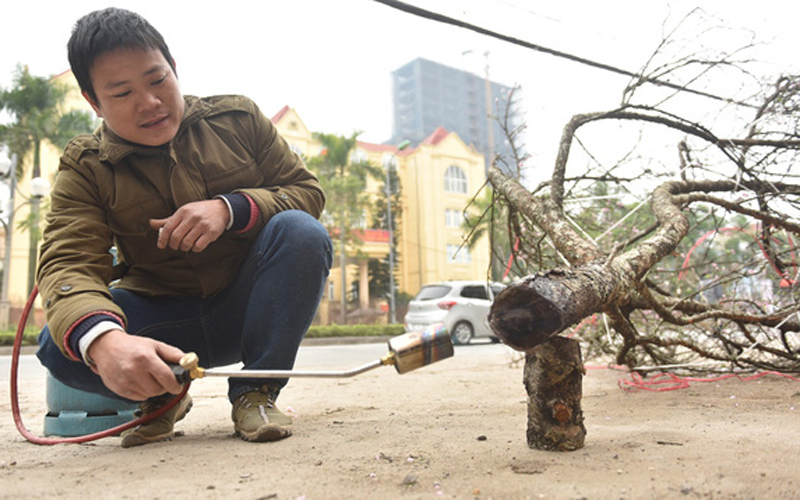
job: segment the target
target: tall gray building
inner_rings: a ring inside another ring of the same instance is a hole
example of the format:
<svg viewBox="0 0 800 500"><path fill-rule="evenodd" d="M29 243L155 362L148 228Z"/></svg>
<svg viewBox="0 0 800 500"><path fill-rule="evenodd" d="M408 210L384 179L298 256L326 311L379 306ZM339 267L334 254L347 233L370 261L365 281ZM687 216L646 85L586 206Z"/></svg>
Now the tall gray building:
<svg viewBox="0 0 800 500"><path fill-rule="evenodd" d="M489 81L491 100L487 103L487 84L486 79L463 70L453 68L421 58L418 58L392 72L394 121L392 138L386 142L396 144L403 140L419 143L441 126L450 131L456 132L467 145L471 144L487 158L487 166L495 154L501 155L511 164L511 148L497 120L487 118L487 104L492 105L492 116L503 116L508 105L509 93L513 88ZM490 141L494 147L489 147ZM497 165L503 167L502 162Z"/></svg>

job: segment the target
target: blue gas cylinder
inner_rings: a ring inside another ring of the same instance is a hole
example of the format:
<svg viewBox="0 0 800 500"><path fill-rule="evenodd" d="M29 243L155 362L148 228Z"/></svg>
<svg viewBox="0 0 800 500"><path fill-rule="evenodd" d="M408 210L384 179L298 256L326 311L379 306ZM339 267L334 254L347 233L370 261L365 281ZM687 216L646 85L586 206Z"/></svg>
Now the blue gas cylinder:
<svg viewBox="0 0 800 500"><path fill-rule="evenodd" d="M44 435L49 436L74 437L105 431L113 427L124 424L133 420L137 404L118 400L79 390L67 386L56 379L48 372L46 376L46 393L47 413L44 419Z"/></svg>

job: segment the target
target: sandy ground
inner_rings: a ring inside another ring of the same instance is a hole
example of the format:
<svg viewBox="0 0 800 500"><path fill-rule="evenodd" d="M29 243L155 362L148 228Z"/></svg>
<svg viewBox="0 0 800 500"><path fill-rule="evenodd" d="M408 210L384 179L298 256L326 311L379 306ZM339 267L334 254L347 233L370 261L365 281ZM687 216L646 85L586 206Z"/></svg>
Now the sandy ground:
<svg viewBox="0 0 800 500"><path fill-rule="evenodd" d="M585 448L572 452L548 452L528 449L525 436L527 412L521 365L504 349L485 355L460 355L400 376L389 366L349 379L293 379L278 401L295 418L294 436L278 443L250 444L233 437L223 379L196 380L191 390L196 405L186 419L177 425L180 435L172 441L122 450L116 437L79 445L36 446L25 441L16 430L11 417L8 386L0 389L0 498L323 499L386 498L563 499L800 499L800 383L773 376L747 382L736 380L693 384L690 388L668 392L625 392L617 385L627 374L606 369L589 370L584 380L583 406L588 433ZM44 403L43 382L24 380L20 386L23 417L30 430L41 432Z"/></svg>

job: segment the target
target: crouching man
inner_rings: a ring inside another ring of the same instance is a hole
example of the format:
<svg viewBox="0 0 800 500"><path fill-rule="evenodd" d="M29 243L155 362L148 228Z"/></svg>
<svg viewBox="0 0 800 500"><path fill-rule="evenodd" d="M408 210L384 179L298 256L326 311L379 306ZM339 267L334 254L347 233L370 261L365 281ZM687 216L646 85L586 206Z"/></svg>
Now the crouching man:
<svg viewBox="0 0 800 500"><path fill-rule="evenodd" d="M175 63L162 36L143 17L125 10L111 8L89 13L76 23L68 44L68 58L83 95L103 122L94 134L75 137L64 150L54 184L37 277L48 324L39 337L41 362L57 380L76 389L141 403L142 413L154 412L181 389L168 366L190 350L198 354L202 367L243 362L245 369L292 369L302 338L313 320L331 264L331 242L318 219L326 201L318 181L251 100L241 96L193 97L180 93ZM291 435L291 419L276 408L276 399L287 380L231 378L229 392L235 432L247 441L273 441ZM192 405L188 393L174 408L159 418L122 434L123 448L172 438L174 423L184 417ZM110 248L118 248L119 264L113 267Z"/></svg>

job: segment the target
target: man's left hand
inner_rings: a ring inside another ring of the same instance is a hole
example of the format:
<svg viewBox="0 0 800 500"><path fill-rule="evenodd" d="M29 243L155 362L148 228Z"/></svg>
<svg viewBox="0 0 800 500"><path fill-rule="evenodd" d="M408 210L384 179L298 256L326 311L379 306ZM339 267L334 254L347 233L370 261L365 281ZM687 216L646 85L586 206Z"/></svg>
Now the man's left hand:
<svg viewBox="0 0 800 500"><path fill-rule="evenodd" d="M189 203L180 207L172 216L164 219L153 219L149 221L151 228L159 231L157 245L159 249L170 248L174 250L201 252L211 243L217 239L226 229L230 216L227 206L222 199L214 199Z"/></svg>

